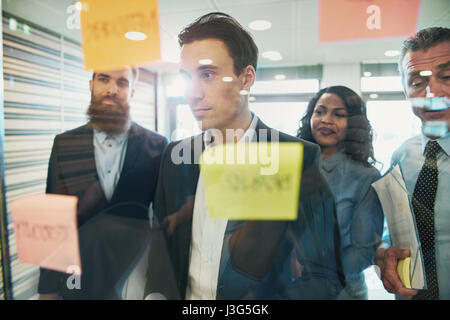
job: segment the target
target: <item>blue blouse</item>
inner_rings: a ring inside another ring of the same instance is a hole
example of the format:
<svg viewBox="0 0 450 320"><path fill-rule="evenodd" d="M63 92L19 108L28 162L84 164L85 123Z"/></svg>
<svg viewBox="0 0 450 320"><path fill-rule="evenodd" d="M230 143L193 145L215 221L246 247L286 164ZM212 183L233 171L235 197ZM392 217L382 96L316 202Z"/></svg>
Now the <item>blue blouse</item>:
<svg viewBox="0 0 450 320"><path fill-rule="evenodd" d="M374 259L377 247L380 242L383 229L383 220L384 218L382 208L375 191L370 185L379 178L380 174L376 168L372 167L365 167L362 163L352 160L350 156L341 151L323 160L322 161L322 168L336 200L338 222L341 235L341 248L344 271L346 278L360 278L360 281L364 281L362 272L368 267L374 264Z"/></svg>

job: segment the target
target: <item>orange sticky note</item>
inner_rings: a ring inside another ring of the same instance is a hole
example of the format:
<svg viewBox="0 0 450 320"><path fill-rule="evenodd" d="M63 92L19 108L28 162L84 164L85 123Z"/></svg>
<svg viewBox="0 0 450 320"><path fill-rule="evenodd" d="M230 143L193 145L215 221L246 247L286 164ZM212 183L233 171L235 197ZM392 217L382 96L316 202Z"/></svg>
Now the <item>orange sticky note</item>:
<svg viewBox="0 0 450 320"><path fill-rule="evenodd" d="M157 0L82 0L81 21L82 44L84 55L84 63L87 70L103 71L120 69L128 65L144 65L161 59L159 25L159 16Z"/></svg>
<svg viewBox="0 0 450 320"><path fill-rule="evenodd" d="M19 261L25 263L36 265L45 268L63 272L81 274L81 263L79 249L78 235L76 215L78 198L73 196L53 195L48 195L35 195L22 197L12 202L11 209Z"/></svg>
<svg viewBox="0 0 450 320"><path fill-rule="evenodd" d="M319 33L321 42L339 41L369 39L400 37L406 37L412 35L416 32L420 5L420 0L373 0L369 1L365 0L320 0L319 5Z"/></svg>

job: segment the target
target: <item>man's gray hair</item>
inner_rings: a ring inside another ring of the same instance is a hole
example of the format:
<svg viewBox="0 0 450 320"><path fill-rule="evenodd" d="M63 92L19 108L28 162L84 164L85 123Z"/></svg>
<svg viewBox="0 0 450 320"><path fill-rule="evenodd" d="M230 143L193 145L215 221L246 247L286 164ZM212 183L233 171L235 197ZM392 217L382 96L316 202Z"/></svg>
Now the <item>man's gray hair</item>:
<svg viewBox="0 0 450 320"><path fill-rule="evenodd" d="M408 52L420 50L426 50L438 44L443 42L450 41L450 29L443 27L431 27L418 31L415 36L411 37L404 41L402 49L398 63L398 68L402 78L404 78L403 61L404 57Z"/></svg>

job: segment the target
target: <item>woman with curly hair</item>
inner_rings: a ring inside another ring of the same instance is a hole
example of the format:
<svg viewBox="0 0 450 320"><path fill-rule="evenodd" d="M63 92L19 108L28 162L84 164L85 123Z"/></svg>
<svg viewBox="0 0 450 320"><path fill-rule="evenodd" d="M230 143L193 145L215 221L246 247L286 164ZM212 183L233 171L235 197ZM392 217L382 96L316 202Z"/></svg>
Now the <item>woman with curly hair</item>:
<svg viewBox="0 0 450 320"><path fill-rule="evenodd" d="M301 120L297 136L308 141L316 143L321 146L322 158L322 168L335 197L337 208L337 215L341 237L341 248L344 271L346 278L346 286L340 295L339 299L367 299L368 295L363 272L366 268L374 264L375 251L380 240L383 229L383 213L377 196L371 185L381 175L373 165L375 161L372 143L372 129L368 119L365 104L361 97L352 90L344 86L332 86L320 90L309 102L306 113Z"/></svg>

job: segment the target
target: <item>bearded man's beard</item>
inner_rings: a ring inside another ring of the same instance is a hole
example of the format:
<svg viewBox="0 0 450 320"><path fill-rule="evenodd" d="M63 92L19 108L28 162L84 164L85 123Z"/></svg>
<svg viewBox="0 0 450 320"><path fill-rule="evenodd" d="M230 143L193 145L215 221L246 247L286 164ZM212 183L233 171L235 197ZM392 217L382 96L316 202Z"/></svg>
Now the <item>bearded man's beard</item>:
<svg viewBox="0 0 450 320"><path fill-rule="evenodd" d="M121 103L117 98L113 97L107 97L115 101L116 105L103 104L103 99L96 100L92 96L91 102L87 111L87 116L89 117L90 123L100 130L104 132L109 135L118 135L124 132L127 128L130 119L129 112L130 108L127 102Z"/></svg>

